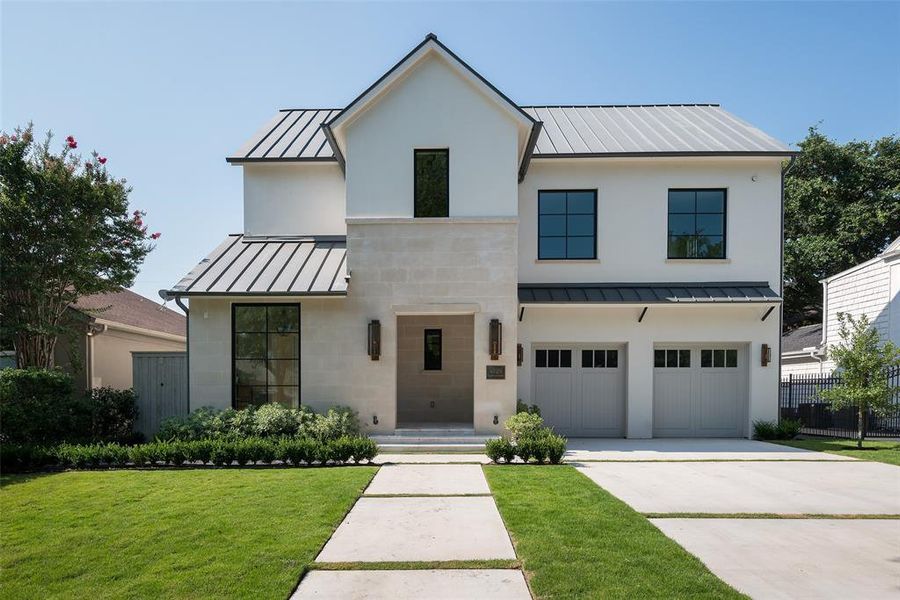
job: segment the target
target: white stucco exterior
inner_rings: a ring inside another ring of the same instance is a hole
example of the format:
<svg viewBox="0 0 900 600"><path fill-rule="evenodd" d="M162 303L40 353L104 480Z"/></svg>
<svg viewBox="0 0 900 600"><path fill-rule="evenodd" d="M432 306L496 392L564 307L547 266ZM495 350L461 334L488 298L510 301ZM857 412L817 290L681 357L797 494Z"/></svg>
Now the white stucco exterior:
<svg viewBox="0 0 900 600"><path fill-rule="evenodd" d="M345 236L347 289L327 297L305 288L295 293L242 294L227 292L189 294L190 406L232 407L232 308L235 303L300 303L300 402L320 411L337 404L356 408L366 431L384 433L397 429L398 378L411 371L398 352L398 318L420 315L466 315L472 318L471 385L457 386L472 392L472 428L478 433L502 433L502 422L515 411L516 401L539 402L534 392L535 347L551 344L598 344L618 349L624 369L625 435L638 439L654 434L654 348L690 343L696 349L718 344L740 349L739 406L737 435L748 436L752 421L777 419L778 353L764 367L760 357L763 344L778 349L780 304L776 298L767 302L543 305L519 301L520 284L702 283L754 282L781 294L781 153L761 156L707 152L694 155L550 158L543 156L526 163L540 128L529 116L430 37L402 62L322 127L336 159L270 161L257 157L243 164L245 235L282 246L293 238ZM724 188L726 192L726 258L711 260L667 260L668 189ZM539 190L597 190L596 260L537 260ZM449 209L447 217L414 218L414 150L448 149ZM257 246L232 254L242 282L255 281L256 274L244 270L256 256L275 256ZM376 319L381 324L381 351L377 361L368 354L367 325ZM502 352L493 358L489 351L489 324L493 318L502 324ZM214 260L199 269L223 270ZM517 345L522 345L522 364L517 366ZM301 267L289 259L281 270Z"/></svg>

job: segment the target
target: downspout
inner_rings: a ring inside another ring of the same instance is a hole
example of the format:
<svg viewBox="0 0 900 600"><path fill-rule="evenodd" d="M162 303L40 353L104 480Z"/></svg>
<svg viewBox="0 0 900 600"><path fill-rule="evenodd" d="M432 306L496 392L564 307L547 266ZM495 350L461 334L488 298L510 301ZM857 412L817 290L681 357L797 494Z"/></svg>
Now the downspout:
<svg viewBox="0 0 900 600"><path fill-rule="evenodd" d="M88 324L86 336L87 342L85 367L86 375L86 390L89 391L93 389L94 357L94 338L99 335L107 331L108 327L106 324L97 325L93 320Z"/></svg>
<svg viewBox="0 0 900 600"><path fill-rule="evenodd" d="M781 208L780 225L781 229L780 250L780 271L779 292L782 298L782 302L779 313L778 349L779 369L781 368L783 320L784 276L784 254L785 220L785 177L793 167L796 161L796 155L792 155L788 163L781 169L780 188L780 198ZM776 398L778 398L780 393L780 372L779 372L778 381L778 388L776 388Z"/></svg>
<svg viewBox="0 0 900 600"><path fill-rule="evenodd" d="M191 410L190 397L190 313L188 308L183 302L181 296L175 295L174 300L176 304L185 314L186 318L185 341L186 345L185 358L185 365L187 381L186 384L186 396L188 412L189 414Z"/></svg>

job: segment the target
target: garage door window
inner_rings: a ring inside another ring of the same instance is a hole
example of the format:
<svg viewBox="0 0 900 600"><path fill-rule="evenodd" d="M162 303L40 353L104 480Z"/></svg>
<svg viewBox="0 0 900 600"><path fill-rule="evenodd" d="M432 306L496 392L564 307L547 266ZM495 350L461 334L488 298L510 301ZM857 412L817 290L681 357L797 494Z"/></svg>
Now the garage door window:
<svg viewBox="0 0 900 600"><path fill-rule="evenodd" d="M654 352L654 366L658 368L689 368L691 365L691 353L689 349L656 349Z"/></svg>
<svg viewBox="0 0 900 600"><path fill-rule="evenodd" d="M582 350L582 368L618 368L618 350Z"/></svg>
<svg viewBox="0 0 900 600"><path fill-rule="evenodd" d="M701 349L701 368L737 368L737 349Z"/></svg>
<svg viewBox="0 0 900 600"><path fill-rule="evenodd" d="M549 349L545 350L536 350L535 359L535 366L538 368L571 368L572 354L571 350Z"/></svg>

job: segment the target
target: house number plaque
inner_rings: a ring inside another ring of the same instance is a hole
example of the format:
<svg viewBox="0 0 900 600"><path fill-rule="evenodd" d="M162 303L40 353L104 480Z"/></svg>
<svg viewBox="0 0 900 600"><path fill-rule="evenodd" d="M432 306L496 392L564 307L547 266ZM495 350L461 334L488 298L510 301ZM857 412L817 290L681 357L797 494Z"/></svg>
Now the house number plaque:
<svg viewBox="0 0 900 600"><path fill-rule="evenodd" d="M501 380L505 379L505 365L486 365L486 378L489 380Z"/></svg>

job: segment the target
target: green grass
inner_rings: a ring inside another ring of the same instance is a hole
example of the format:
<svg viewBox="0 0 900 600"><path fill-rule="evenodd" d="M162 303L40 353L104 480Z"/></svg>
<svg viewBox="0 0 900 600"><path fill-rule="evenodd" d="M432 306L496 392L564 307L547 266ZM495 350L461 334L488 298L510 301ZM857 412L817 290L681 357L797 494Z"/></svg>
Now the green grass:
<svg viewBox="0 0 900 600"><path fill-rule="evenodd" d="M75 472L2 478L0 493L0 587L4 598L204 598L287 598L310 563L375 473L375 467L248 470L195 470Z"/></svg>
<svg viewBox="0 0 900 600"><path fill-rule="evenodd" d="M573 468L567 467L511 466L485 466L484 471L536 598L744 598L741 594L717 578L698 560L661 532L646 519Z"/></svg>
<svg viewBox="0 0 900 600"><path fill-rule="evenodd" d="M856 448L856 441L850 440L793 440L789 441L776 441L775 443L793 447L847 456L864 460L875 461L900 466L900 442L894 441L880 441L864 440L862 450Z"/></svg>

